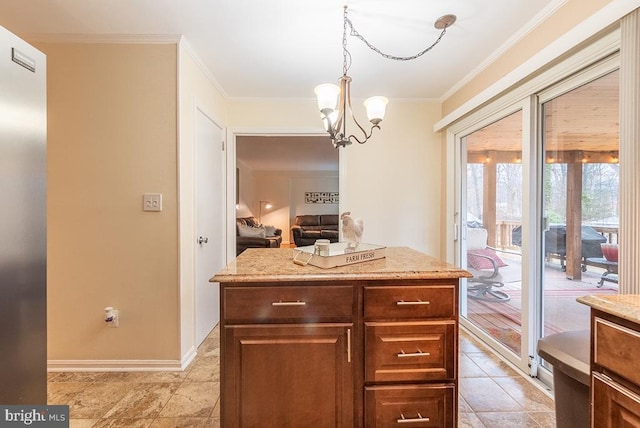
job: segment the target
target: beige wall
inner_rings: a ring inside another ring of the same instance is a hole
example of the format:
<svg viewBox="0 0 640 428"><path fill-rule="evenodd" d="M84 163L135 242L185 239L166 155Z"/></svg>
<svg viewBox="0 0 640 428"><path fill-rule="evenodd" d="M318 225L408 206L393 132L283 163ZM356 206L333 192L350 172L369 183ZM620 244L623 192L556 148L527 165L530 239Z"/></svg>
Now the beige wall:
<svg viewBox="0 0 640 428"><path fill-rule="evenodd" d="M178 228L176 135L177 45L37 44L48 57L48 356L51 360L179 360ZM163 193L163 212L142 212L142 195L146 192ZM120 311L120 328L106 328L103 321L105 306L112 306Z"/></svg>
<svg viewBox="0 0 640 428"><path fill-rule="evenodd" d="M440 104L423 102L395 102L391 100L382 127L371 141L363 145L355 145L346 149L346 188L343 211L351 211L354 216L363 218L365 222L364 241L389 246L407 246L440 258L440 243L441 215L440 211L442 170L440 137L432 131L434 123L441 117ZM364 112L359 112L358 117L366 117Z"/></svg>
<svg viewBox="0 0 640 428"><path fill-rule="evenodd" d="M235 213L236 213L236 217L246 217L253 216L253 202L255 199L255 185L253 175L253 170L246 164L240 161L241 162L236 162L237 173L239 174L238 180L240 184L239 193L239 199Z"/></svg>
<svg viewBox="0 0 640 428"><path fill-rule="evenodd" d="M136 364L178 366L195 351L193 246L194 166L194 112L198 107L223 127L226 120L226 102L188 50L175 44L70 44L36 43L47 56L49 65L48 84L48 359L55 364L74 366L73 360L85 360L86 365L99 367L111 362L126 366L128 360L137 360ZM163 212L142 212L142 193L163 193ZM103 325L104 306L112 306L120 311L120 327L114 330Z"/></svg>
<svg viewBox="0 0 640 428"><path fill-rule="evenodd" d="M316 101L310 98L309 100L296 100L292 101L284 100L233 100L229 103L228 124L230 128L244 131L251 130L258 130L263 132L271 130L281 133L284 129L295 130L314 131L319 133L324 132L320 121Z"/></svg>

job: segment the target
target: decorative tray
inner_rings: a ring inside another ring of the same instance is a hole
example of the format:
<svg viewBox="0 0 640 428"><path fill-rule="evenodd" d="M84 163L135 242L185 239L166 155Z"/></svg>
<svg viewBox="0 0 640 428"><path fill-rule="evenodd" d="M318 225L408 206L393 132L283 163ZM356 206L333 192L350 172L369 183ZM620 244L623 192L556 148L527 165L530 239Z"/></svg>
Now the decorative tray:
<svg viewBox="0 0 640 428"><path fill-rule="evenodd" d="M380 245L360 243L357 247L353 249L348 247L348 243L344 242L329 244L329 255L320 255L316 253L314 245L294 248L294 253L293 262L300 265L305 266L308 264L322 268L330 268L379 259L385 257L385 247Z"/></svg>

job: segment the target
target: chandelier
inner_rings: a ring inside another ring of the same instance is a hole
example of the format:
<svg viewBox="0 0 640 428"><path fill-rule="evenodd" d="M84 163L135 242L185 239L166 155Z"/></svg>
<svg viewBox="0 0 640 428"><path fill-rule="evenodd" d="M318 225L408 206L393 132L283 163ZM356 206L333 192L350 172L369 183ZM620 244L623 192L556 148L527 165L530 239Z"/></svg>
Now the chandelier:
<svg viewBox="0 0 640 428"><path fill-rule="evenodd" d="M449 14L437 19L433 27L443 30L434 43L415 55L404 57L390 55L382 52L357 32L348 16L348 8L345 4L343 15L343 35L342 39L343 59L343 73L339 80L340 86L328 83L316 86L314 90L325 130L329 133L331 141L334 147L344 147L353 143L353 140L363 145L371 136L375 128L380 129L379 123L383 120L388 99L382 96L376 96L366 99L364 103L371 126L369 132L365 130L356 119L351 108L351 92L350 87L352 79L347 74L351 64L351 55L347 48L347 27L350 35L358 38L371 49L387 59L406 61L416 59L430 50L442 40L447 28L455 22L457 16ZM360 138L352 134L347 134L346 123L347 114L351 116L352 120L362 133Z"/></svg>

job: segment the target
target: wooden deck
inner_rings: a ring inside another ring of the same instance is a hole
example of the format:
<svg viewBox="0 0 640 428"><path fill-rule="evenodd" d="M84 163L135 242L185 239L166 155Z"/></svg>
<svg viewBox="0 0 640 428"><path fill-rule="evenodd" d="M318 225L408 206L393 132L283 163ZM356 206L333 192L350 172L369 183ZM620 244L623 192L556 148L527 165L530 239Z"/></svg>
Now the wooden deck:
<svg viewBox="0 0 640 428"><path fill-rule="evenodd" d="M572 280L567 278L558 261L552 261L546 262L545 271L544 298L544 335L565 331L588 328L590 312L588 307L575 301L577 297L587 295L618 294L618 287L616 283L605 282L603 286L599 286L601 275L606 270L593 266L588 266L587 271L583 273L581 280ZM506 283L503 289L511 298L508 302L488 301L469 298L466 318L473 322L516 353L520 354L522 293L521 282ZM513 265L514 261L508 261Z"/></svg>

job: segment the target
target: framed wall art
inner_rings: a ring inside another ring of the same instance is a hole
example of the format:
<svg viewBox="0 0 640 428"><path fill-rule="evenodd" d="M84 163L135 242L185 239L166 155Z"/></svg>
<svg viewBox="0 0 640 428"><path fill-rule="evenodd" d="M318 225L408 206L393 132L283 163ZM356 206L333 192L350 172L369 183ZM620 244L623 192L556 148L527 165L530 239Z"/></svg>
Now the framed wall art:
<svg viewBox="0 0 640 428"><path fill-rule="evenodd" d="M339 204L339 192L305 192L305 204Z"/></svg>

